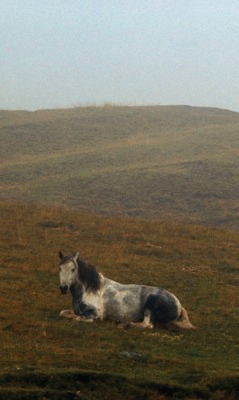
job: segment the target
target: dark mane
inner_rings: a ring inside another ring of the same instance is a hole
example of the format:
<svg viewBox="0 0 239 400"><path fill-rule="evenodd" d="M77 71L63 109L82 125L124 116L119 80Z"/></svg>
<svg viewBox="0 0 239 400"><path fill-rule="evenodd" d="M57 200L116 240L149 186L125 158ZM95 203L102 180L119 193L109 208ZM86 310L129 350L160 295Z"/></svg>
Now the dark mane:
<svg viewBox="0 0 239 400"><path fill-rule="evenodd" d="M94 267L89 264L88 264L83 261L78 257L77 261L78 265L78 271L80 280L85 287L87 291L97 292L100 288L100 276L99 274Z"/></svg>

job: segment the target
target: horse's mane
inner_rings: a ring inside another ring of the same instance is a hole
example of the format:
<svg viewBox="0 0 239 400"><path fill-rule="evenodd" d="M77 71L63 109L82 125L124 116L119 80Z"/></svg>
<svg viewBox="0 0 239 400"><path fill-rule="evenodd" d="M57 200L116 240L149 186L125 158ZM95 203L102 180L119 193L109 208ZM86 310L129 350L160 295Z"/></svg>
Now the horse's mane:
<svg viewBox="0 0 239 400"><path fill-rule="evenodd" d="M87 291L97 292L100 288L101 281L100 279L100 275L93 266L84 262L79 257L77 258L78 270L80 280L85 287Z"/></svg>

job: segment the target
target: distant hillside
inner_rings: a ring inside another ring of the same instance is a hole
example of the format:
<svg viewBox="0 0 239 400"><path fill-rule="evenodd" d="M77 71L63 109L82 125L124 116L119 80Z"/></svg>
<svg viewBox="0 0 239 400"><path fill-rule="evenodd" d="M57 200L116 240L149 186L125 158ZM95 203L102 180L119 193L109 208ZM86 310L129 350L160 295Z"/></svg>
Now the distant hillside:
<svg viewBox="0 0 239 400"><path fill-rule="evenodd" d="M200 108L184 106L160 106L148 107L105 106L31 112L21 111L0 111L0 148L1 154L0 177L1 198L40 203L50 205L54 203L74 207L82 211L118 215L122 214L175 220L193 223L209 224L238 229L239 215L239 159L238 155L239 143L239 114L231 111L209 108Z"/></svg>

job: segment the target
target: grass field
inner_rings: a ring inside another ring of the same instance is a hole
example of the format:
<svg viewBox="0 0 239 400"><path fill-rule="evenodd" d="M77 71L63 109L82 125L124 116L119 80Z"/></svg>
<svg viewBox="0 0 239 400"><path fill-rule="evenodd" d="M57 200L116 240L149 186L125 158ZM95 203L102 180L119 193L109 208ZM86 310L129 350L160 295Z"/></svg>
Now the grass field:
<svg viewBox="0 0 239 400"><path fill-rule="evenodd" d="M119 106L106 106L56 110L44 110L35 112L17 111L0 111L0 150L1 154L0 177L1 198L31 203L54 204L69 206L85 212L109 215L121 215L138 216L190 223L197 223L238 229L239 211L238 203L239 191L239 161L238 157L239 139L239 114L225 110L180 106L129 107Z"/></svg>
<svg viewBox="0 0 239 400"><path fill-rule="evenodd" d="M1 315L0 322L1 342L0 375L0 399L83 399L87 400L110 399L215 399L238 399L239 393L239 315L238 298L239 278L238 255L239 233L215 228L125 217L107 217L79 212L65 208L33 206L14 202L0 201L1 221L1 252L0 271ZM167 288L177 295L188 311L191 321L201 329L187 332L156 331L131 329L120 329L112 323L79 324L59 318L59 312L71 304L70 297L61 296L58 287L58 250L65 252L79 251L82 258L91 263L107 277L126 283L143 283Z"/></svg>

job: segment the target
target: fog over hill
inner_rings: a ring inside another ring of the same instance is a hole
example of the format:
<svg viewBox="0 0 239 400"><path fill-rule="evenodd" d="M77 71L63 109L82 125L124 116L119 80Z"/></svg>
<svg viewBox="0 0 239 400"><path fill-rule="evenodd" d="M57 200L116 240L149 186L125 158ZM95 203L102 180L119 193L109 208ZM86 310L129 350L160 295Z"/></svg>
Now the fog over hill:
<svg viewBox="0 0 239 400"><path fill-rule="evenodd" d="M239 215L239 159L238 155L239 143L239 114L231 111L211 108L201 108L185 106L140 106L136 107L107 105L100 107L85 107L55 110L43 110L34 112L20 111L0 111L1 166L0 166L1 198L27 202L35 202L48 205L55 204L77 208L81 211L117 215L135 215L144 217L177 220L183 222L208 224L238 229Z"/></svg>

